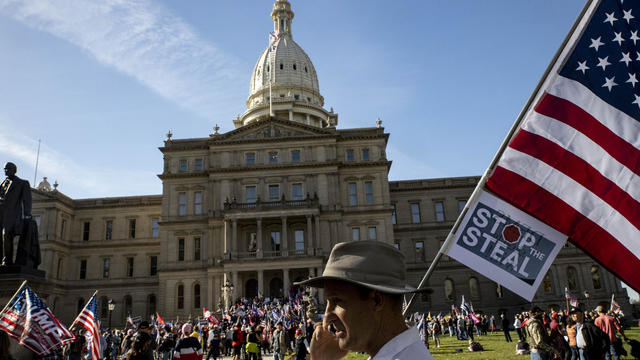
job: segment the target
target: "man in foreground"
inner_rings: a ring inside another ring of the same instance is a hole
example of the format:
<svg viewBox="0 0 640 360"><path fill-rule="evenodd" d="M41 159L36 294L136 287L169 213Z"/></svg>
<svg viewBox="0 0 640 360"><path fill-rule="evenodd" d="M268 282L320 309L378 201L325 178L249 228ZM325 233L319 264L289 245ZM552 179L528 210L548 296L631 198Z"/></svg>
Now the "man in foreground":
<svg viewBox="0 0 640 360"><path fill-rule="evenodd" d="M333 248L322 276L306 280L296 284L324 288L327 305L325 311L323 323L316 325L309 351L313 360L334 360L343 358L350 351L367 353L372 360L381 359L434 359L421 341L416 327L407 328L402 312L402 295L418 291L406 284L406 270L403 254L392 246L378 241L359 241L336 244Z"/></svg>

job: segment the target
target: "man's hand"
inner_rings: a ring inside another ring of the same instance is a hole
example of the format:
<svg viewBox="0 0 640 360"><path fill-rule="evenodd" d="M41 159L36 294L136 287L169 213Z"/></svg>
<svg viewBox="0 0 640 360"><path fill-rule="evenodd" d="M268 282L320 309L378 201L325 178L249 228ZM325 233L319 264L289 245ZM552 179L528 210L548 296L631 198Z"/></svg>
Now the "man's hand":
<svg viewBox="0 0 640 360"><path fill-rule="evenodd" d="M321 323L317 323L314 327L314 331L311 342L310 347L311 360L337 360L346 356L348 352L347 350L340 350L338 343L338 339L329 331L327 327Z"/></svg>

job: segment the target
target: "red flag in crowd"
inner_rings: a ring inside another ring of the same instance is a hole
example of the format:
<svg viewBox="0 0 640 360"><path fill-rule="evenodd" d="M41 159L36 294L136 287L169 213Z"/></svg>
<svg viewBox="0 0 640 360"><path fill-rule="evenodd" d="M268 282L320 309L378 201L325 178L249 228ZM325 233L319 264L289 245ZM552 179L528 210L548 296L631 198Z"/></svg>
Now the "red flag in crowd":
<svg viewBox="0 0 640 360"><path fill-rule="evenodd" d="M164 321L158 312L156 313L157 317L157 323L160 325L165 325L165 322Z"/></svg>

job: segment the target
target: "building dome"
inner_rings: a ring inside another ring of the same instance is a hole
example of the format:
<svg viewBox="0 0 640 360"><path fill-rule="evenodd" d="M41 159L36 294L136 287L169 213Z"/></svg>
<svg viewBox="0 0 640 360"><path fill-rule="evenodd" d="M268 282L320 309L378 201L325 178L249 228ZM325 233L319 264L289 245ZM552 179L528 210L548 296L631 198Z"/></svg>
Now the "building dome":
<svg viewBox="0 0 640 360"><path fill-rule="evenodd" d="M248 109L234 121L237 128L253 121L273 116L320 127L337 125L337 114L324 110L324 99L320 93L317 74L314 66L309 57L301 47L293 40L291 24L294 15L290 3L286 0L276 0L271 15L274 22L274 29L270 37L270 43L260 56L254 68L251 79L249 97L246 104Z"/></svg>
<svg viewBox="0 0 640 360"><path fill-rule="evenodd" d="M47 180L47 177L43 177L43 179L38 185L36 188L37 190L49 192L52 191L51 185L50 184Z"/></svg>

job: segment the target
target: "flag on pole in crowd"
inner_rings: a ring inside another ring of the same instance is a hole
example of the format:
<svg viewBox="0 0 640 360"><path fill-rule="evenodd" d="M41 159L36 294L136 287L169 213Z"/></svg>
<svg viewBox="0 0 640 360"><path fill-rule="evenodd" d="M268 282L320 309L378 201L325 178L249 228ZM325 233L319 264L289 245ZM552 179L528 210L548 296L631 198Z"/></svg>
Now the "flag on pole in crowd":
<svg viewBox="0 0 640 360"><path fill-rule="evenodd" d="M405 313L406 310L408 306L407 302L405 297L403 296L402 312Z"/></svg>
<svg viewBox="0 0 640 360"><path fill-rule="evenodd" d="M158 312L157 311L156 316L158 325L165 325L165 322L164 321Z"/></svg>
<svg viewBox="0 0 640 360"><path fill-rule="evenodd" d="M640 98L636 91L640 81L635 56L639 42L640 20L631 15L638 3L612 0L591 0L587 4L495 158L469 203L468 209L453 238L446 242L445 253L529 300L533 298L553 260L567 239L591 256L635 290L640 290L640 277L636 275L640 265L640 133Z"/></svg>
<svg viewBox="0 0 640 360"><path fill-rule="evenodd" d="M462 313L462 315L467 315L471 313L472 313L472 311L470 307L466 302L463 294L462 296L462 301L461 299L460 309Z"/></svg>
<svg viewBox="0 0 640 360"><path fill-rule="evenodd" d="M567 287L565 287L565 296L571 306L576 307L578 306L578 301L577 297L573 296L569 291Z"/></svg>
<svg viewBox="0 0 640 360"><path fill-rule="evenodd" d="M39 356L47 355L66 344L75 340L75 336L56 318L46 305L28 285L25 280L16 293L9 301L0 314L0 330L4 331L10 336L16 339L20 345L24 346Z"/></svg>
<svg viewBox="0 0 640 360"><path fill-rule="evenodd" d="M83 328L87 331L88 337L87 342L90 346L91 356L93 360L100 360L102 353L100 343L100 330L97 300L97 291L96 291L71 325L71 327L78 326Z"/></svg>
<svg viewBox="0 0 640 360"><path fill-rule="evenodd" d="M456 315L457 317L459 314L458 310L454 304L452 304L452 313Z"/></svg>
<svg viewBox="0 0 640 360"><path fill-rule="evenodd" d="M219 321L216 316L212 312L205 308L203 308L203 314L204 318L208 320L210 324L217 325L219 324Z"/></svg>
<svg viewBox="0 0 640 360"><path fill-rule="evenodd" d="M616 314L622 313L620 305L614 300L614 294L612 294L610 311Z"/></svg>

